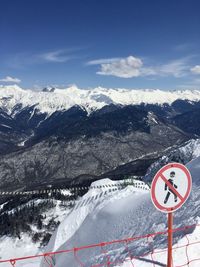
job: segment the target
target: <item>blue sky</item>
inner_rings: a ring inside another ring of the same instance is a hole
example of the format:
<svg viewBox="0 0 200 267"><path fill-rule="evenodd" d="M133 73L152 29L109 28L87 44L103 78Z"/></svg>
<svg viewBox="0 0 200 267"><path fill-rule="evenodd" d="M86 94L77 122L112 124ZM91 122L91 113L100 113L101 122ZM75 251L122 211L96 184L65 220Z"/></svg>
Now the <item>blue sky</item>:
<svg viewBox="0 0 200 267"><path fill-rule="evenodd" d="M89 88L98 86L109 87L177 89L200 88L200 18L199 14L200 6L200 0L91 0L0 0L0 7L0 84L6 84L17 83L21 86L34 88L52 85L65 86L73 83L83 88Z"/></svg>

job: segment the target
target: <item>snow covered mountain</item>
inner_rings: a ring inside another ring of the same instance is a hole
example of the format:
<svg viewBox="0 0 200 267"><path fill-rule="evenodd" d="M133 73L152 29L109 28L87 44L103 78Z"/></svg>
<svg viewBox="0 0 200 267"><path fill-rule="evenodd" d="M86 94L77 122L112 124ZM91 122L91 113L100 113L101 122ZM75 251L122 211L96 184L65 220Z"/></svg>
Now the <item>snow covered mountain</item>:
<svg viewBox="0 0 200 267"><path fill-rule="evenodd" d="M105 193L106 188L92 188L77 202L76 207L70 210L66 209L60 209L58 203L55 212L51 208L46 215L45 221L49 221L53 215L58 215L63 220L53 235L46 249L46 252L53 251L64 250L82 246L142 235L166 230L167 226L166 215L157 211L151 202L149 191L141 189L137 189L131 186L128 186L120 191ZM133 265L130 260L130 254L134 256L147 253L145 257L133 261L135 267L139 267L143 266L148 267L152 267L152 255L148 254L154 249L153 259L153 263L164 267L166 260L166 252L157 255L156 251L166 248L166 236L157 237L149 239L149 244L147 239L136 240L128 243L128 251L126 245L122 242L117 245L112 244L105 247L106 253L112 261L119 260L124 263L113 265L114 266L132 267ZM91 266L91 264L103 264L107 259L101 249L92 248L77 252L76 258L73 253L63 253L53 256L53 262L49 257L46 262L42 257L24 260L16 262L16 266L29 267L49 267L52 262L54 267L72 266ZM174 228L181 227L186 225L199 224L200 220L199 216L200 188L199 174L200 168L200 157L199 157L186 164L192 174L193 184L192 192L190 197L181 209L174 213ZM37 244L32 244L29 235L22 233L20 240L7 237L1 238L1 243L0 248L2 259L12 258L43 253L37 249ZM183 236L187 233L191 243L199 241L199 228L194 227L184 232L177 232L174 236L174 248L184 245L183 249L174 249L174 260L175 266L187 263L187 256L185 253L185 246L189 241ZM187 249L190 260L200 258L198 246L189 246ZM109 184L117 184L107 179L92 184L97 186ZM197 267L199 263L197 260L196 264L191 263L191 267ZM10 266L8 264L0 264L4 267ZM101 199L95 197L101 194ZM87 201L92 199L94 201Z"/></svg>
<svg viewBox="0 0 200 267"><path fill-rule="evenodd" d="M148 169L144 177L143 178L144 181L149 182L150 182L152 178L160 168L167 164L171 162L178 162L184 164L186 164L194 159L198 157L200 157L200 139L192 139L190 140L179 147L174 149L173 149L164 155L157 161L154 162Z"/></svg>
<svg viewBox="0 0 200 267"><path fill-rule="evenodd" d="M47 226L53 217L57 217L56 220L64 220L53 235L45 251L54 251L101 242L125 238L133 236L138 236L152 232L162 231L166 229L166 216L156 210L151 203L149 192L142 189L144 186L139 189L129 186L120 191L110 192L105 195L106 187L100 188L91 188L83 197L79 198L75 207L70 210L68 208L60 207L59 200L56 204L56 209L51 208L48 212L42 213L46 218L43 223ZM185 160L192 159L186 166L191 170L193 181L193 187L191 196L183 207L175 213L174 227L179 227L200 222L199 214L200 188L200 183L198 175L200 169L199 144L199 140L192 140L180 148L182 159L185 154ZM41 253L38 249L38 243L32 243L30 234L21 232L21 239L2 236L0 249L2 258L17 257ZM110 245L105 248L113 260L120 259L125 264L115 266L132 267L130 260L126 263L130 250L134 253L131 255L147 253L146 257L142 258L138 261L134 261L134 266L139 267L144 266L151 267L151 256L147 254L152 247L142 241L130 243L128 252L123 243L121 246ZM87 249L82 252L78 252L78 259L87 266L96 263L103 263L105 260L101 250ZM64 263L70 266L77 266L77 261L72 254L61 254L53 257L54 267L62 267ZM49 263L43 261L40 264L40 258L36 259L20 261L20 266L27 267L49 267ZM152 239L151 242L155 250L166 248L166 237ZM183 232L175 234L174 246L183 244L187 244ZM175 257L177 264L182 264L186 262L185 251L178 251ZM113 184L113 188L118 183L107 179L92 183L97 187L101 185ZM190 233L190 238L191 242L199 239L199 229L193 229ZM200 256L197 252L196 247L190 247L189 254L192 259ZM165 264L166 254L162 254L159 258L156 253L154 257L159 264ZM32 230L37 233L36 224L30 225ZM36 200L36 202L44 205L42 200ZM154 169L150 167L152 178ZM27 248L22 251L23 246ZM159 168L159 164L155 164ZM62 216L66 213L66 217ZM196 267L197 265L190 265Z"/></svg>
<svg viewBox="0 0 200 267"><path fill-rule="evenodd" d="M73 185L86 186L97 180L107 178L115 180L123 179L128 176L136 176L141 178L145 175L148 168L151 174L165 162L172 160L186 163L198 156L199 139L200 119L200 95L198 91L182 91L165 92L158 90L132 90L97 88L89 90L83 90L73 86L66 89L47 88L40 92L22 89L17 86L0 87L0 183L1 191L5 191L45 189L50 187L61 188ZM13 215L17 222L13 229L11 223L7 232L2 228L3 251L6 245L12 243L11 237L15 238L16 245L23 246L23 242L33 239L39 239L41 243L43 238L47 241L50 235L46 238L38 227L42 227L39 219L44 216L38 209L38 205L33 206L37 221L33 220L32 215L28 213L26 207L33 198L27 196L22 199L10 198L5 196L1 198L2 210L0 214L0 219L6 226L12 218L7 217L11 210L16 210L17 214ZM130 187L120 193L115 192L112 197L106 196L102 203L109 204L105 201L115 202L120 205L122 196L134 195L129 201L144 203L144 211L148 203L147 199L147 194L136 190ZM89 217L101 203L84 206L87 211L82 218ZM142 216L143 205L138 208L134 205L136 209L129 211ZM85 198L97 193L90 190ZM56 219L50 222L50 226L55 227ZM35 204L43 196L39 196L34 198ZM105 216L104 212L100 217L103 223ZM22 218L27 218L27 224L23 224ZM127 230L127 234L136 233L133 228L133 232ZM140 228L139 221L135 224ZM18 240L19 232L22 238ZM144 180L149 182L146 175ZM97 194L102 194L101 189ZM121 216L119 221L124 221ZM33 251L37 250L36 244ZM32 228L34 236L30 232ZM155 228L160 226L155 224Z"/></svg>
<svg viewBox="0 0 200 267"><path fill-rule="evenodd" d="M54 112L60 110L67 110L73 106L78 105L90 113L94 110L100 109L106 105L114 104L117 105L138 105L142 103L149 104L171 104L177 100L187 100L191 102L195 102L200 101L200 91L196 90L192 91L188 90L182 91L172 91L152 90L150 89L140 90L115 89L98 87L93 89L87 90L80 89L74 86L64 89L54 88L50 90L37 91L29 90L25 90L16 85L10 86L0 86L0 107L13 117L17 112L17 107L21 106L21 108L30 107L34 106L36 108L42 113L46 113L50 115Z"/></svg>
<svg viewBox="0 0 200 267"><path fill-rule="evenodd" d="M171 149L180 145L186 141L199 134L200 122L200 91L135 90L96 88L89 90L83 90L73 86L65 89L47 88L41 92L21 89L17 86L0 86L0 163L0 185L7 189L11 187L20 188L42 183L47 184L58 181L81 183L93 179L108 177L118 179L127 175L144 175L147 168L167 149ZM188 114L195 113L193 122L188 121ZM184 124L187 124L188 131L184 129Z"/></svg>

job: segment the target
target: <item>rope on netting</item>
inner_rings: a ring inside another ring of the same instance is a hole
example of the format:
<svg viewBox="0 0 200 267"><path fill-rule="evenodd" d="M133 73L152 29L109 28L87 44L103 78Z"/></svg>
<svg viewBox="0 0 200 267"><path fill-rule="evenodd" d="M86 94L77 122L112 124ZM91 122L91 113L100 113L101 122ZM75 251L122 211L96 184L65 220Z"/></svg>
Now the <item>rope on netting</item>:
<svg viewBox="0 0 200 267"><path fill-rule="evenodd" d="M101 250L105 257L107 259L106 264L107 267L111 266L110 256L108 255L108 251L105 249L106 243L101 243L100 246L101 246Z"/></svg>
<svg viewBox="0 0 200 267"><path fill-rule="evenodd" d="M10 262L10 264L14 267L16 267L16 260L11 259Z"/></svg>
<svg viewBox="0 0 200 267"><path fill-rule="evenodd" d="M76 261L79 265L79 266L84 267L84 265L78 257L77 254L78 248L73 248L74 253L74 257Z"/></svg>
<svg viewBox="0 0 200 267"><path fill-rule="evenodd" d="M186 233L187 244L186 245L186 253L187 261L187 265L188 267L190 263L189 258L188 251L188 247L190 244L189 239Z"/></svg>
<svg viewBox="0 0 200 267"><path fill-rule="evenodd" d="M154 236L150 235L148 236L147 237L147 243L148 243L151 250L150 254L152 262L153 267L155 267L154 258L153 259L154 248L153 241L153 237Z"/></svg>
<svg viewBox="0 0 200 267"><path fill-rule="evenodd" d="M64 253L74 253L74 258L80 267L85 267L86 263L81 262L77 254L78 251L82 251L86 249L101 247L101 252L104 262L106 259L106 262L102 264L96 264L92 267L110 267L120 263L120 261L118 260L114 262L111 261L112 255L108 249L108 245L120 244L125 245L125 241L127 244L128 251L130 254L130 258L135 260L147 256L151 256L152 265L155 267L158 266L153 256L159 253L167 252L167 248L159 250L154 249L153 245L154 237L159 235L163 235L167 234L167 231L163 231L161 232L151 233L151 234L123 239L119 240L114 240L102 243L94 244L89 245L70 249L66 250L62 250L54 252L50 252L42 254L20 257L21 258L4 259L0 259L0 263L9 263L12 267L16 267L17 263L21 261L29 260L30 259L43 258L49 267L55 266L55 256ZM177 266L177 265L173 267L183 267L190 266L191 263L195 261L200 261L199 255L195 258L190 258L195 255L190 255L189 250L188 252L189 247L194 246L200 244L200 240L195 240L191 242L186 232L187 244L180 245L172 248L173 250L178 249L185 248L185 251L187 259L187 263ZM130 248L130 243L140 239L146 240L149 244L149 248L147 252L143 255L131 257ZM173 229L173 232L184 231L195 228L193 224L188 226L186 226L179 228ZM195 227L200 227L200 224L196 224ZM132 261L131 263L133 267L134 266ZM117 257L117 255L114 256Z"/></svg>
<svg viewBox="0 0 200 267"><path fill-rule="evenodd" d="M130 260L132 267L134 267L133 261L134 257L132 257L131 252L128 245L128 240L125 240L125 244L127 244L125 246L127 250L129 258L130 258Z"/></svg>
<svg viewBox="0 0 200 267"><path fill-rule="evenodd" d="M48 267L53 267L54 265L53 264L52 255L48 254L45 254L44 257L45 262L50 266Z"/></svg>

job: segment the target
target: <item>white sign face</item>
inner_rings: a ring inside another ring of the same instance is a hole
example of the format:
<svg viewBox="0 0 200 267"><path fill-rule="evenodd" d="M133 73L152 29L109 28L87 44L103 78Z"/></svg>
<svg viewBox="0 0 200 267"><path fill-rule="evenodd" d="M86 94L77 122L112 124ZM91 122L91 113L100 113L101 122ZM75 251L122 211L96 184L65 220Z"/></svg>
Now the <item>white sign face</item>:
<svg viewBox="0 0 200 267"><path fill-rule="evenodd" d="M151 195L152 201L156 208L163 212L172 212L176 210L182 206L187 199L190 193L191 189L192 182L190 173L187 168L183 165L178 163L170 163L165 166L158 171L153 180L151 190Z"/></svg>

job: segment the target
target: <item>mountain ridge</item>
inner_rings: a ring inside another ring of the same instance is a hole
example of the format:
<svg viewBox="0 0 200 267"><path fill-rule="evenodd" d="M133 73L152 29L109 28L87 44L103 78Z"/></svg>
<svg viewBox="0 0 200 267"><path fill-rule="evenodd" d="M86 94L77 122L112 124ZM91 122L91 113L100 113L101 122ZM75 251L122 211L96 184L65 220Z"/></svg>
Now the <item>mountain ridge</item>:
<svg viewBox="0 0 200 267"><path fill-rule="evenodd" d="M68 110L70 108L77 105L86 110L89 115L93 110L98 110L109 104L120 105L139 105L143 103L146 104L156 104L160 105L167 104L171 105L175 101L179 99L183 100L187 100L192 103L193 101L195 102L200 101L200 91L196 90L172 91L165 91L158 89L137 89L109 88L97 87L93 89L80 89L74 85L65 89L55 88L40 91L36 91L28 89L23 89L17 85L7 86L0 86L0 107L14 117L17 111L12 112L17 105L21 104L21 108L35 106L35 109L42 113L47 113L49 116L56 111Z"/></svg>
<svg viewBox="0 0 200 267"><path fill-rule="evenodd" d="M32 186L39 183L51 184L55 182L64 180L68 183L90 182L90 180L107 176L118 179L127 175L143 175L150 164L167 149L181 144L198 135L198 119L195 127L189 127L190 123L184 115L190 111L194 112L198 115L200 111L200 92L192 91L165 92L160 90L136 90L96 88L92 90L82 90L73 85L67 89L53 89L48 88L41 92L25 91L18 86L8 87L0 87L0 156L1 168L0 182L1 186L10 187ZM175 116L180 115L178 123L182 125L187 124L189 131L177 126ZM140 160L141 156L145 156L144 160ZM152 104L157 101L160 104Z"/></svg>

